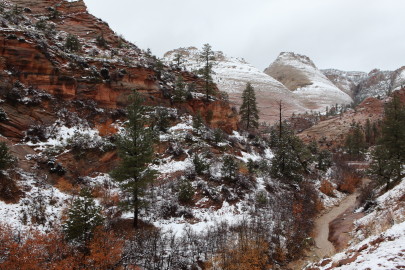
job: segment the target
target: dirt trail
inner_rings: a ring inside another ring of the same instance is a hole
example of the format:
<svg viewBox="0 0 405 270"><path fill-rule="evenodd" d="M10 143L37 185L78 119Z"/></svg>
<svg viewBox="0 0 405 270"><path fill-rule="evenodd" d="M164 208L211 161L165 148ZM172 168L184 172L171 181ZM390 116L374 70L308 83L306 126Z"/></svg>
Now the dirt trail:
<svg viewBox="0 0 405 270"><path fill-rule="evenodd" d="M348 195L338 206L330 208L330 211L324 214L318 218L315 222L315 227L314 234L316 235L314 239L316 247L315 252L316 256L320 258L327 256L333 255L335 252L335 248L333 244L329 240L329 224L342 214L349 208L352 208L356 203L356 198L359 193L355 193Z"/></svg>
<svg viewBox="0 0 405 270"><path fill-rule="evenodd" d="M346 234L351 231L351 228L354 221L362 216L362 213L358 214L353 213L353 212L357 206L357 197L361 188L357 188L355 193L349 195L341 201L339 205L330 208L329 211L316 218L314 226L314 236L315 247L307 251L306 258L300 260L289 264L289 269L302 269L310 261L318 261L323 258L333 256L338 250L334 247L342 248L348 243L350 236ZM362 186L366 185L371 181L368 179L362 179ZM334 229L330 234L330 228Z"/></svg>

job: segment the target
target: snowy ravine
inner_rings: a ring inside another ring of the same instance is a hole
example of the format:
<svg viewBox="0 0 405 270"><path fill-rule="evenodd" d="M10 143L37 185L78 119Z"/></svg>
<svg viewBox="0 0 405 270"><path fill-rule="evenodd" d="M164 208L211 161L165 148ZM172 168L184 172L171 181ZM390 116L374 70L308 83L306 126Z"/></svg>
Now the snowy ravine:
<svg viewBox="0 0 405 270"><path fill-rule="evenodd" d="M346 270L369 269L375 269L379 270L388 269L402 269L404 265L405 235L405 204L403 200L405 192L405 182L404 180L395 187L377 198L375 207L363 217L354 222L355 227L352 232L353 239L350 246L345 250L329 258L324 259L315 265L313 264L307 267L307 269L315 266L322 270L338 268ZM361 208L356 211L364 210Z"/></svg>

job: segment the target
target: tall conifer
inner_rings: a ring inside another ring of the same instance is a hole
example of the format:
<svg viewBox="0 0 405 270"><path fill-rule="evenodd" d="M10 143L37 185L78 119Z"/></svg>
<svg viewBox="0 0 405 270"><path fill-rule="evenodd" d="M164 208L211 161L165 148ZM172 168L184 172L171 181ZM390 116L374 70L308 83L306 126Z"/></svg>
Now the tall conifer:
<svg viewBox="0 0 405 270"><path fill-rule="evenodd" d="M372 162L370 168L370 172L380 184L385 184L387 190L390 188L391 184L402 180L405 176L404 170L405 164L405 105L400 100L398 96L394 95L392 99L385 107L385 116L382 124L381 135L376 147L372 154Z"/></svg>
<svg viewBox="0 0 405 270"><path fill-rule="evenodd" d="M251 128L258 128L259 124L258 119L259 121L259 118L255 94L253 86L248 82L244 91L243 90L242 99L242 104L240 108L241 121L242 121L245 126L247 130Z"/></svg>
<svg viewBox="0 0 405 270"><path fill-rule="evenodd" d="M147 167L153 158L153 142L154 134L151 128L146 127L147 123L145 116L145 106L142 105L143 101L139 94L135 92L131 97L132 103L127 107L128 115L128 121L126 125L124 133L117 138L117 146L119 155L121 162L117 168L111 172L111 177L120 184L121 189L128 198L124 203L128 209L132 209L134 217L133 226L138 228L138 222L139 210L143 204L142 197L148 184L154 180L155 176L155 172Z"/></svg>

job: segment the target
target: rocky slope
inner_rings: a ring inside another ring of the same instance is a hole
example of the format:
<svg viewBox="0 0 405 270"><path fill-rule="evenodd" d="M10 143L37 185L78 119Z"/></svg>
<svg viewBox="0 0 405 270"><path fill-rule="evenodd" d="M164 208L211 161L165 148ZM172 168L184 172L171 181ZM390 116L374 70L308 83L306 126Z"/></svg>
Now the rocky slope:
<svg viewBox="0 0 405 270"><path fill-rule="evenodd" d="M355 102L358 103L369 97L379 97L383 98L393 91L403 88L405 84L405 67L402 67L394 71L382 71L378 69L374 69L368 73L360 72L349 72L332 69L322 70L326 77L342 90L352 96Z"/></svg>
<svg viewBox="0 0 405 270"><path fill-rule="evenodd" d="M283 52L278 57L264 72L284 84L289 90L293 91L298 100L305 105L306 108L313 110L321 111L328 107L337 104L349 104L352 102L352 98L347 94L338 88L322 73L308 57L290 52Z"/></svg>
<svg viewBox="0 0 405 270"><path fill-rule="evenodd" d="M245 87L247 82L251 82L256 91L258 105L260 110L260 119L269 123L273 123L278 120L279 101L282 100L283 112L283 116L288 117L295 113L302 113L313 110L316 111L324 111L326 107L330 107L336 104L347 104L352 102L350 96L340 90L320 72L309 58L293 53L282 53L274 63L264 72L257 69L243 59L227 56L223 52L215 51L214 79L220 90L225 92L229 95L230 99L235 105L240 106L241 102L241 95ZM175 55L182 54L183 60L181 66L187 70L197 70L202 67L198 56L200 52L197 48L193 47L181 48L167 52L164 56L165 63L174 64Z"/></svg>
<svg viewBox="0 0 405 270"><path fill-rule="evenodd" d="M371 124L376 123L383 118L384 105L387 99L380 99L369 97L362 102L354 109L350 109L340 115L335 116L319 122L311 127L300 133L298 137L307 142L315 141L323 147L331 148L335 148L336 146L343 145L345 137L353 124L354 123L359 123L364 127L368 119ZM405 88L403 88L394 92L400 97L403 102L405 102Z"/></svg>
<svg viewBox="0 0 405 270"><path fill-rule="evenodd" d="M240 106L242 101L241 96L243 91L246 87L246 82L251 82L256 92L256 97L259 109L260 120L272 123L278 119L278 104L281 99L284 111L283 112L284 116L290 116L292 113L303 112L307 110L295 97L285 86L276 80L262 72L247 62L243 59L226 56L222 51L215 52L214 80L220 90L226 92L229 96L230 101L237 106ZM189 71L196 70L202 67L198 56L200 52L196 47L187 47L174 50L167 52L164 56L165 62L172 65L175 55L179 53L183 56L184 60L182 67Z"/></svg>
<svg viewBox="0 0 405 270"><path fill-rule="evenodd" d="M357 88L361 81L362 81L367 78L367 73L365 72L349 71L344 71L333 69L326 69L320 71L341 90L349 95L353 98L354 98Z"/></svg>

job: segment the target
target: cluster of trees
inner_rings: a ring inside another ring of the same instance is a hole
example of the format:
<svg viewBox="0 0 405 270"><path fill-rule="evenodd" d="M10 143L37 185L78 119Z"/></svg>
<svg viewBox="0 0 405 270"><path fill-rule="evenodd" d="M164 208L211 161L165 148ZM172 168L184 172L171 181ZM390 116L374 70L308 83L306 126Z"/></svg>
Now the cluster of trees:
<svg viewBox="0 0 405 270"><path fill-rule="evenodd" d="M385 104L384 117L382 121L371 122L368 118L364 126L357 123L353 123L344 141L344 149L350 158L359 159L363 159L367 152L371 152L371 164L368 172L372 178L374 178L378 184L385 185L387 190L404 178L405 150L405 106L401 101L399 95L393 94L390 101Z"/></svg>
<svg viewBox="0 0 405 270"><path fill-rule="evenodd" d="M370 173L376 180L381 185L385 184L387 190L393 185L404 179L405 175L405 114L405 104L401 102L399 96L394 94L391 101L385 105L384 118L381 127L381 134L376 143L377 144L372 152L372 160L370 168Z"/></svg>

